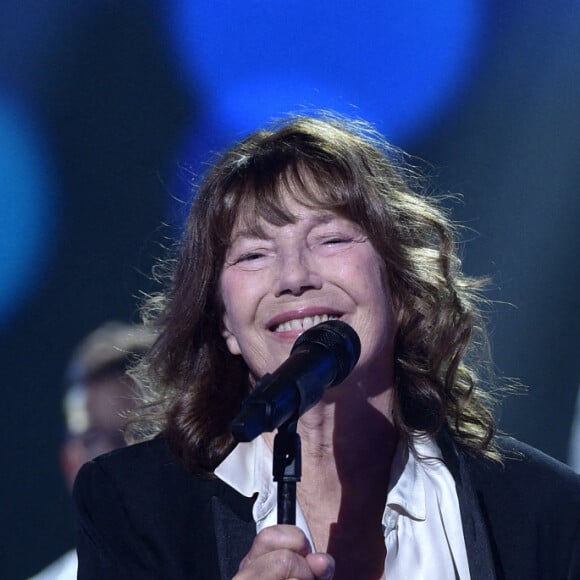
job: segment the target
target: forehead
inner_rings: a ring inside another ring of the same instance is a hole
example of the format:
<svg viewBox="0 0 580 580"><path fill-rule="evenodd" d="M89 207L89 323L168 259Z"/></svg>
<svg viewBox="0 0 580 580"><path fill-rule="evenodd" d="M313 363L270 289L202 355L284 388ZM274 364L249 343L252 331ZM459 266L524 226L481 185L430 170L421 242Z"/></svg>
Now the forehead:
<svg viewBox="0 0 580 580"><path fill-rule="evenodd" d="M270 229L304 221L313 226L330 223L337 219L346 217L340 212L330 208L320 207L304 200L300 200L289 194L283 194L280 199L279 213L275 215L273 219L256 211L250 211L246 208L238 213L229 239L233 240L242 236L264 236Z"/></svg>

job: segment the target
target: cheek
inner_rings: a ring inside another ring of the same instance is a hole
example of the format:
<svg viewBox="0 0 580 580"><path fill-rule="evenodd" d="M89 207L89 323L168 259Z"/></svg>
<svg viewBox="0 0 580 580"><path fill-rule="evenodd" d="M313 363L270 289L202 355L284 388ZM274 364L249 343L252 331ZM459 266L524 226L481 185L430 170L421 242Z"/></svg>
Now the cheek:
<svg viewBox="0 0 580 580"><path fill-rule="evenodd" d="M240 303L243 303L244 284L235 270L225 269L221 275L219 285L219 290L223 307L226 314L232 318L236 319Z"/></svg>
<svg viewBox="0 0 580 580"><path fill-rule="evenodd" d="M224 313L222 320L222 335L231 354L240 356L241 352L237 338L238 330L237 311L233 308L235 295L235 284L229 275L222 273L219 286Z"/></svg>
<svg viewBox="0 0 580 580"><path fill-rule="evenodd" d="M382 335L382 340L390 343L396 333L397 323L388 280L388 276L381 260L375 255L367 255L357 263L356 271L351 272L352 279L358 280L358 286L361 299L368 305L366 322L372 335L377 334Z"/></svg>
<svg viewBox="0 0 580 580"><path fill-rule="evenodd" d="M390 293L385 269L378 257L373 253L366 253L354 261L353 268L348 274L351 280L356 280L361 292L367 294L369 300L377 304L381 304L389 300Z"/></svg>

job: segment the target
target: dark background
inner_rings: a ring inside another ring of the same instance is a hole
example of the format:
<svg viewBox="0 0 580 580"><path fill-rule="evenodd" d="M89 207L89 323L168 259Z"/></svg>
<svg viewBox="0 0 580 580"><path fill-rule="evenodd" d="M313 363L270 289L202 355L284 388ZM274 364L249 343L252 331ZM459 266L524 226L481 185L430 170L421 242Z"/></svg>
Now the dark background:
<svg viewBox="0 0 580 580"><path fill-rule="evenodd" d="M184 189L175 178L176 162L198 163L195 152L242 131L242 126L221 118L212 103L217 85L185 72L168 25L171 2L158 0L72 2L23 0L0 7L0 99L18 104L17 131L31 128L42 144L45 187L35 206L48 205L42 222L19 222L7 209L2 219L4 260L8 261L25 239L40 240L28 259L34 266L25 281L9 294L14 275L7 272L1 288L6 294L0 326L3 414L1 425L2 444L0 578L24 579L73 545L73 515L57 462L62 433L61 396L63 370L75 343L106 319L136 320L139 293L153 289L148 277L154 260L173 229L160 224L176 222L174 195L182 198ZM507 398L501 409L501 428L565 462L579 376L578 221L580 163L580 10L577 2L561 0L523 2L498 0L479 3L478 53L420 124L401 130L379 125L395 143L432 164L435 190L463 193L463 201L453 206L454 216L469 228L463 266L472 275L492 275L491 297L496 301L491 318L492 345L499 374L518 378L529 387L527 394ZM9 210L26 195L4 176L0 178L1 203ZM0 141L2 157L9 159L15 149L8 137ZM213 35L217 47L231 39L233 29L224 29L223 38ZM251 21L238 23L247 39L252 36ZM290 1L296 10L308 5ZM260 54L247 67L261 63ZM392 103L385 97L385 113ZM260 9L256 0L247 7Z"/></svg>

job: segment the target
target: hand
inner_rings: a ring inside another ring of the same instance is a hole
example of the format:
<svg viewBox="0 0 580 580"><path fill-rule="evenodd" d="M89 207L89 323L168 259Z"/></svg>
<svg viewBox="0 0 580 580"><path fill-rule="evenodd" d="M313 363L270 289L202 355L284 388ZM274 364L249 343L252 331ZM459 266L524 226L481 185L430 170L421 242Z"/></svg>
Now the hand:
<svg viewBox="0 0 580 580"><path fill-rule="evenodd" d="M233 580L284 580L292 578L298 580L332 580L335 566L334 560L330 555L323 553L311 553L308 541L303 533L298 527L290 525L277 525L262 530L255 539L250 550L240 565L238 573Z"/></svg>

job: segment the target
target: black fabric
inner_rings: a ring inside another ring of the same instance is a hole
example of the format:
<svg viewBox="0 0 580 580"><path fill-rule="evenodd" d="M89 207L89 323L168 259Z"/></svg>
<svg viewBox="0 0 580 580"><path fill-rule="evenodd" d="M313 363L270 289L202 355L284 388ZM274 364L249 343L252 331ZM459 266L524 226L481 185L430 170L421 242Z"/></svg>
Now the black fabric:
<svg viewBox="0 0 580 580"><path fill-rule="evenodd" d="M254 499L245 498L219 480L194 477L177 462L164 440L158 439L112 452L86 464L78 476L74 493L78 516L79 579L84 580L131 579L230 580L255 537L252 509ZM447 464L456 482L472 580L580 580L580 477L563 465L530 447L515 441L505 441L506 457L503 465L471 457L459 451L446 435L439 440Z"/></svg>
<svg viewBox="0 0 580 580"><path fill-rule="evenodd" d="M502 440L505 458L503 465L464 456L463 460L472 482L475 495L484 518L489 535L498 580L524 579L529 580L580 580L580 476L564 465L535 449L516 440Z"/></svg>
<svg viewBox="0 0 580 580"><path fill-rule="evenodd" d="M77 477L74 494L78 515L78 528L79 578L95 580L116 579L173 579L206 580L230 578L236 573L240 559L247 553L255 535L255 525L252 518L253 500L242 496L219 480L195 478L175 459L164 440L156 440L115 451L86 464Z"/></svg>
<svg viewBox="0 0 580 580"><path fill-rule="evenodd" d="M496 580L497 576L495 569L496 568L492 554L491 540L483 513L480 507L464 457L453 443L447 432L442 432L437 441L443 454L444 460L454 479L461 513L462 525L467 552L471 580Z"/></svg>
<svg viewBox="0 0 580 580"><path fill-rule="evenodd" d="M219 568L222 578L231 579L238 570L240 562L248 552L255 535L255 523L253 519L239 518L226 502L222 502L219 498L213 496L211 500L213 509Z"/></svg>

